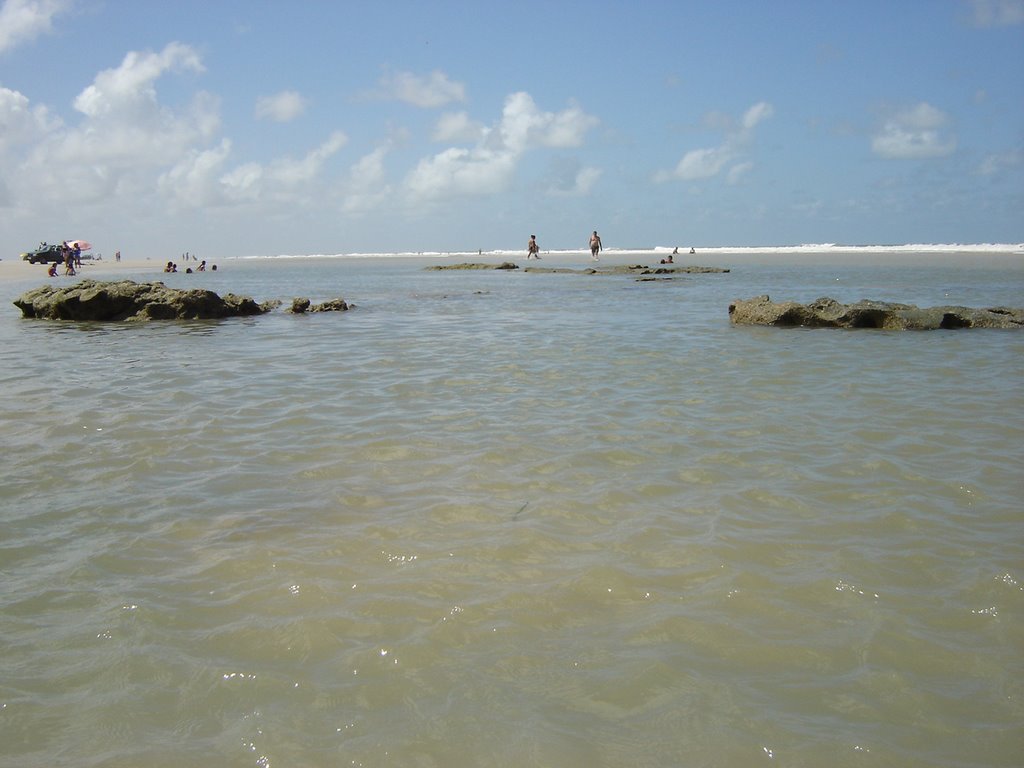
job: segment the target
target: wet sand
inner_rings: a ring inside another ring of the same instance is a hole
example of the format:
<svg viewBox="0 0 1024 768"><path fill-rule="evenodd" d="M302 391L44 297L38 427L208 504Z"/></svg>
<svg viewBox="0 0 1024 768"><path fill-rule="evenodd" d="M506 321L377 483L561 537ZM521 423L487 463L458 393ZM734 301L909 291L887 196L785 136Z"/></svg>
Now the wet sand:
<svg viewBox="0 0 1024 768"><path fill-rule="evenodd" d="M42 281L49 280L57 281L75 279L82 277L116 279L119 273L153 272L155 274L162 273L164 265L159 262L147 260L124 260L117 262L110 260L84 260L75 277L64 275L64 265L59 265L57 277L48 277L49 264L32 264L19 258L5 258L0 261L0 281L28 280L37 277Z"/></svg>

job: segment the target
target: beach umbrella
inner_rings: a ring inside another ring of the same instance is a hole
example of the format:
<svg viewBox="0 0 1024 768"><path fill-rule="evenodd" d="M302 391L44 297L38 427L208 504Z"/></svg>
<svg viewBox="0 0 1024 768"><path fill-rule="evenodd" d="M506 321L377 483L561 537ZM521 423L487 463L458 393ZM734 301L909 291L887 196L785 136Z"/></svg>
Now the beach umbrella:
<svg viewBox="0 0 1024 768"><path fill-rule="evenodd" d="M67 241L69 246L73 248L77 245L81 251L85 251L89 250L93 247L89 242L82 240L71 240Z"/></svg>

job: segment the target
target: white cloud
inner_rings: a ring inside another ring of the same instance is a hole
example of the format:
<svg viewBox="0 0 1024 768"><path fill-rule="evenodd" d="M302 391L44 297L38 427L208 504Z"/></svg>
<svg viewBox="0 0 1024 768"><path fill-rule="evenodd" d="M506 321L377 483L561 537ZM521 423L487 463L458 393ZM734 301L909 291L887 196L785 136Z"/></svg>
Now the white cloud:
<svg viewBox="0 0 1024 768"><path fill-rule="evenodd" d="M266 119L278 122L289 122L297 118L305 111L306 101L298 92L288 90L267 96L260 96L257 100L255 110L256 119Z"/></svg>
<svg viewBox="0 0 1024 768"><path fill-rule="evenodd" d="M323 189L315 184L331 158L349 141L345 133L335 132L304 156L231 164L232 141L217 136L221 128L219 99L200 91L186 107L173 109L161 103L157 93L158 80L171 73L201 73L204 67L197 53L187 45L172 43L159 52L129 52L119 66L99 72L72 102L81 117L76 125L66 126L41 107L32 108L25 95L0 87L0 186L8 188L8 201L48 200L52 208L80 202L107 202L123 210L155 211L169 203L180 210L264 202L278 210L282 201L296 199L306 202ZM278 117L287 111L289 99L278 100ZM9 202L6 207L18 205L28 214L26 204Z"/></svg>
<svg viewBox="0 0 1024 768"><path fill-rule="evenodd" d="M432 137L435 142L471 142L478 141L484 136L484 127L481 123L471 120L466 112L459 112L455 113L445 113L439 118Z"/></svg>
<svg viewBox="0 0 1024 768"><path fill-rule="evenodd" d="M516 166L517 156L513 153L505 151L498 152L481 148L472 150L461 148L449 148L434 156L422 159L405 180L405 187L414 199L427 199L450 196L490 194L504 188L512 176Z"/></svg>
<svg viewBox="0 0 1024 768"><path fill-rule="evenodd" d="M222 186L219 178L232 146L230 140L224 138L217 147L205 150L191 150L172 168L158 178L158 187L165 197L171 199L182 207L203 207L222 203L224 199Z"/></svg>
<svg viewBox="0 0 1024 768"><path fill-rule="evenodd" d="M586 195L590 193L604 172L602 170L594 167L585 167L580 170L576 177L576 182L571 194L578 195Z"/></svg>
<svg viewBox="0 0 1024 768"><path fill-rule="evenodd" d="M748 109L743 118L742 123L744 131L750 131L760 123L769 118L774 114L774 109L771 104L764 102L759 102Z"/></svg>
<svg viewBox="0 0 1024 768"><path fill-rule="evenodd" d="M235 202L249 201L254 202L258 199L263 189L263 181L266 175L264 167L260 163L250 162L236 167L219 178L220 190L223 194L222 200L226 199Z"/></svg>
<svg viewBox="0 0 1024 768"><path fill-rule="evenodd" d="M676 166L674 173L675 178L683 180L689 180L709 178L716 176L733 157L733 153L726 145L721 147L692 150L686 153Z"/></svg>
<svg viewBox="0 0 1024 768"><path fill-rule="evenodd" d="M73 203L125 200L135 204L154 189L154 171L178 164L192 149L212 139L220 125L218 101L207 94L198 93L187 108L176 112L163 107L156 97L155 82L167 72L202 71L199 58L191 48L174 42L159 53L128 53L119 67L102 71L73 101L81 117L76 124L67 126L50 118L46 108L30 109L26 98L5 89L0 96L0 118L6 125L0 150L14 141L24 145L17 155L9 154L2 165L6 185L20 200L47 200L57 206Z"/></svg>
<svg viewBox="0 0 1024 768"><path fill-rule="evenodd" d="M359 214L372 210L391 195L391 187L386 182L384 159L390 150L389 146L381 146L361 158L350 168L348 188L342 206L344 212L350 214Z"/></svg>
<svg viewBox="0 0 1024 768"><path fill-rule="evenodd" d="M1007 152L991 154L985 157L978 169L979 175L989 176L998 174L1005 170L1020 166L1024 161L1024 152L1017 150L1012 150Z"/></svg>
<svg viewBox="0 0 1024 768"><path fill-rule="evenodd" d="M1024 0L969 0L972 12L972 22L978 27L996 27L1011 26L1024 23Z"/></svg>
<svg viewBox="0 0 1024 768"><path fill-rule="evenodd" d="M266 164L249 162L224 170L231 148L230 140L223 139L217 148L201 151L193 150L170 170L159 177L160 191L182 208L197 208L207 206L279 200L293 194L297 190L304 193L321 173L326 162L348 143L348 138L343 132L335 132L323 143L300 159L280 158Z"/></svg>
<svg viewBox="0 0 1024 768"><path fill-rule="evenodd" d="M40 35L50 33L52 29L52 22L55 17L69 8L70 4L67 0L6 0L0 10L0 54L13 49L20 44L30 42Z"/></svg>
<svg viewBox="0 0 1024 768"><path fill-rule="evenodd" d="M594 167L579 167L579 163L573 163L571 168L565 168L565 172L552 179L547 194L557 197L579 197L588 195L594 188L602 175L602 170Z"/></svg>
<svg viewBox="0 0 1024 768"><path fill-rule="evenodd" d="M581 145L587 132L599 122L575 104L558 113L541 111L527 92L516 92L506 98L500 121L495 126L482 129L478 143L472 148L449 148L431 157L422 159L405 179L405 188L412 197L419 200L464 195L492 194L506 187L524 153L538 147L575 147Z"/></svg>
<svg viewBox="0 0 1024 768"><path fill-rule="evenodd" d="M517 153L524 151L532 146L561 147L575 147L582 144L586 132L598 124L597 118L586 114L576 105L571 105L568 109L555 113L541 111L527 92L516 92L507 97L503 110L502 119L495 137L499 138L504 148Z"/></svg>
<svg viewBox="0 0 1024 768"><path fill-rule="evenodd" d="M160 115L152 115L157 101L154 83L159 77L168 72L202 72L203 68L199 55L189 46L179 43L170 43L160 53L144 52L129 52L118 68L100 71L93 83L80 93L74 102L74 108L92 119L112 118L122 120L160 119Z"/></svg>
<svg viewBox="0 0 1024 768"><path fill-rule="evenodd" d="M653 177L656 182L675 180L689 181L716 177L728 168L727 179L729 183L734 183L753 168L753 163L742 159L747 145L751 140L754 128L774 115L774 107L768 102L759 102L747 109L738 124L729 116L716 112L705 115L703 122L706 126L727 130L726 135L720 145L714 147L700 148L687 151L671 171L658 171Z"/></svg>
<svg viewBox="0 0 1024 768"><path fill-rule="evenodd" d="M875 154L888 159L915 159L947 156L956 149L956 138L944 136L943 130L948 120L945 114L929 104L923 102L898 111L888 117L872 140L872 149Z"/></svg>
<svg viewBox="0 0 1024 768"><path fill-rule="evenodd" d="M31 107L28 98L19 92L0 87L0 154L8 148L37 141L42 137L59 128L60 121L51 117L45 107Z"/></svg>
<svg viewBox="0 0 1024 768"><path fill-rule="evenodd" d="M436 69L428 75L423 76L408 72L390 73L381 78L380 84L386 97L391 98L423 108L436 108L452 102L465 102L465 85L450 80L447 75Z"/></svg>
<svg viewBox="0 0 1024 768"><path fill-rule="evenodd" d="M737 184L753 167L753 163L748 161L736 164L730 169L727 177L730 184Z"/></svg>
<svg viewBox="0 0 1024 768"><path fill-rule="evenodd" d="M348 143L348 136L339 130L330 135L325 142L298 160L286 158L279 159L271 163L268 167L268 176L271 181L286 186L295 186L309 183L319 175L326 162Z"/></svg>

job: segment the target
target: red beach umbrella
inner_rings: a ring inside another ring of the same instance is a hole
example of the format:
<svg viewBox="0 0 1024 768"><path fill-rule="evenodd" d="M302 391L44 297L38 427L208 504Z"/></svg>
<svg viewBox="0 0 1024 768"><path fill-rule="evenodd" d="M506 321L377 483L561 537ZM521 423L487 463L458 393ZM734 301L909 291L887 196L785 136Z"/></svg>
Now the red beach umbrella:
<svg viewBox="0 0 1024 768"><path fill-rule="evenodd" d="M82 240L71 240L67 241L68 245L73 248L77 245L81 251L85 251L89 250L93 247L89 242Z"/></svg>

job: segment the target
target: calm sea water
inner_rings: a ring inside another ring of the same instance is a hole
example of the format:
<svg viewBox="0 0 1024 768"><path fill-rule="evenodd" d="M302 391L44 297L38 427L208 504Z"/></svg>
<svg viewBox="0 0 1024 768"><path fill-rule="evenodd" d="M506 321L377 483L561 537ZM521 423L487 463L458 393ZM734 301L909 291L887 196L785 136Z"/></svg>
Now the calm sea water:
<svg viewBox="0 0 1024 768"><path fill-rule="evenodd" d="M1024 334L1011 331L883 332L730 327L728 301L766 293L777 299L862 298L976 306L1024 304L1022 257L884 255L866 258L715 257L733 272L642 284L625 277L424 271L418 259L225 261L216 274L166 276L168 282L268 298L345 298L358 306L349 313L181 323L82 325L23 320L9 300L38 282L0 284L0 418L4 439L0 517L0 767L69 766L1017 766L1024 747Z"/></svg>

